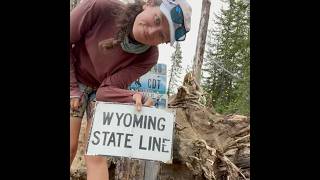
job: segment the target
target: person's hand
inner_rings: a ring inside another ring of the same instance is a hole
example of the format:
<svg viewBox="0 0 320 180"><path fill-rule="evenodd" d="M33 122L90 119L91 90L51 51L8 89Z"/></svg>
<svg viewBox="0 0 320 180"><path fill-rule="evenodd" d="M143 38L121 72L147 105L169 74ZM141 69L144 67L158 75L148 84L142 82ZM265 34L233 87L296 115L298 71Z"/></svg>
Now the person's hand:
<svg viewBox="0 0 320 180"><path fill-rule="evenodd" d="M70 106L72 110L77 110L79 108L80 104L80 98L76 97L75 98L71 98L70 101Z"/></svg>
<svg viewBox="0 0 320 180"><path fill-rule="evenodd" d="M137 111L141 111L142 105L142 95L140 93L136 93L133 95L133 99L136 103L135 106L136 104L136 109ZM149 107L153 105L153 101L152 98L148 97L148 98L144 104L144 105Z"/></svg>
<svg viewBox="0 0 320 180"><path fill-rule="evenodd" d="M152 98L148 97L148 98L145 103L144 105L148 107L154 106L152 105L154 104Z"/></svg>
<svg viewBox="0 0 320 180"><path fill-rule="evenodd" d="M137 111L141 111L142 103L142 95L140 93L136 93L133 95L133 99L136 103L135 106L136 104L136 109Z"/></svg>

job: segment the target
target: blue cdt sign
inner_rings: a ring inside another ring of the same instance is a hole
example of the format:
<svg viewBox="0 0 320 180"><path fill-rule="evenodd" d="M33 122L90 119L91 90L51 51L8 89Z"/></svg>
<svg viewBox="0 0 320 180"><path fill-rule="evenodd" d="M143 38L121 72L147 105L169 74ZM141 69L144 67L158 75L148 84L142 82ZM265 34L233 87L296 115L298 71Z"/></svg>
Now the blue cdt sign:
<svg viewBox="0 0 320 180"><path fill-rule="evenodd" d="M151 97L153 99L155 107L163 109L167 108L167 102L168 100L166 92L167 92L167 68L166 64L161 64L159 63L152 67L152 69L129 85L129 89L133 91L141 92L147 96Z"/></svg>

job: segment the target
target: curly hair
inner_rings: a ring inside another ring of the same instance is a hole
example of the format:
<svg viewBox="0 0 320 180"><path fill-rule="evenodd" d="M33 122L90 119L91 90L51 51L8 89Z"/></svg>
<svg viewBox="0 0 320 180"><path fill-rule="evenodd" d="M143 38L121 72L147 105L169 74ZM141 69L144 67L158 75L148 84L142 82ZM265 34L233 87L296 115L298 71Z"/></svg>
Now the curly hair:
<svg viewBox="0 0 320 180"><path fill-rule="evenodd" d="M114 14L117 16L116 23L116 24L119 29L117 33L116 38L109 38L99 42L99 47L103 50L107 50L112 48L120 44L123 40L132 30L135 19L137 15L143 11L143 7L146 3L145 1L141 0L136 0L132 3L128 3L124 8L115 10ZM155 6L159 6L162 2L162 0L153 0Z"/></svg>

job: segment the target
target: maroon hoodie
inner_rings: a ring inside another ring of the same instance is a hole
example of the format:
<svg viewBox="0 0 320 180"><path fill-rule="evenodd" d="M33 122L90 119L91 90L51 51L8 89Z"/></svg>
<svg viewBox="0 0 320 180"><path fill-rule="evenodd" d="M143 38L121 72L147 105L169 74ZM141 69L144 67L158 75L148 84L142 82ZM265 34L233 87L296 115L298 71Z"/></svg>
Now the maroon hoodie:
<svg viewBox="0 0 320 180"><path fill-rule="evenodd" d="M157 63L158 57L158 47L152 47L144 53L140 54L134 54L123 51L120 45L104 52L99 49L98 44L101 41L110 38L115 37L118 30L115 23L116 16L113 14L113 10L117 7L124 6L123 3L117 0L85 0L74 9L71 11L70 20L70 97L80 97L81 93L78 86L78 82L97 89L96 98L99 101L104 101L126 103L133 103L132 95L135 93L126 89L135 80L147 72Z"/></svg>

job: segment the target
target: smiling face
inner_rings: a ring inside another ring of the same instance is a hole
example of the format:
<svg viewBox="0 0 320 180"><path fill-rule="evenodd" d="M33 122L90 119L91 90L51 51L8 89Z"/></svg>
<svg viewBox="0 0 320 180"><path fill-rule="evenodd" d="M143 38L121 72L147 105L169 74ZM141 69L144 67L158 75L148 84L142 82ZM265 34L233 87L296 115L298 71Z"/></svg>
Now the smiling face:
<svg viewBox="0 0 320 180"><path fill-rule="evenodd" d="M146 5L142 8L145 9L139 14L137 16L133 25L132 33L135 40L146 45L155 46L162 43L166 43L170 41L170 38L169 25L167 20L160 10L159 6L154 6Z"/></svg>

